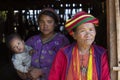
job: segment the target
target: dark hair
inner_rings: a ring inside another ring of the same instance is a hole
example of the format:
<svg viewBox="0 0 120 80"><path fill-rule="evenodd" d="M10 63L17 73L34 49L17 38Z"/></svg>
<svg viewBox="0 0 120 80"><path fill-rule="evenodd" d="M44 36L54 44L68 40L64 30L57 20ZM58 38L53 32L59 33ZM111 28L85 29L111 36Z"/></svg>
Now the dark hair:
<svg viewBox="0 0 120 80"><path fill-rule="evenodd" d="M18 39L22 40L21 36L20 35L16 33L13 33L9 35L6 37L6 44L9 49L10 47L10 43L14 38L18 38Z"/></svg>
<svg viewBox="0 0 120 80"><path fill-rule="evenodd" d="M74 28L71 30L74 32L76 32L77 28L78 27Z"/></svg>
<svg viewBox="0 0 120 80"><path fill-rule="evenodd" d="M58 26L59 22L59 18L55 11L51 8L46 8L42 10L38 16L38 20L37 21L39 26L39 22L42 15L46 15L52 17L54 19L56 26ZM57 28L59 27L55 27Z"/></svg>

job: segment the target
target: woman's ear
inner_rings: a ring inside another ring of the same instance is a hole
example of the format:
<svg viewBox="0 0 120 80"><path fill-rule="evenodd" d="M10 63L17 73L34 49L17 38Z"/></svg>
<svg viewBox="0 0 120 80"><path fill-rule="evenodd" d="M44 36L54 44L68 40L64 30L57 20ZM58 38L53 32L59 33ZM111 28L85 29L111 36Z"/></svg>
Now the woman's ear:
<svg viewBox="0 0 120 80"><path fill-rule="evenodd" d="M54 20L54 26L57 26L57 24Z"/></svg>
<svg viewBox="0 0 120 80"><path fill-rule="evenodd" d="M74 31L72 34L72 36L76 41L76 35Z"/></svg>

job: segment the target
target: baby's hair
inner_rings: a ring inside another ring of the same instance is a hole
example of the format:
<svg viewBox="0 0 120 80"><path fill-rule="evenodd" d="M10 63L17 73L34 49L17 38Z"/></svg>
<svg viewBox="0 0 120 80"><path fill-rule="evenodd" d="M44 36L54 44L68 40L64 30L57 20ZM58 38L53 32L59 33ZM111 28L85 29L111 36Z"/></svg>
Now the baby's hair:
<svg viewBox="0 0 120 80"><path fill-rule="evenodd" d="M6 37L6 44L9 49L10 47L10 43L14 38L18 38L18 39L22 40L21 36L20 35L16 33L13 33L9 35Z"/></svg>

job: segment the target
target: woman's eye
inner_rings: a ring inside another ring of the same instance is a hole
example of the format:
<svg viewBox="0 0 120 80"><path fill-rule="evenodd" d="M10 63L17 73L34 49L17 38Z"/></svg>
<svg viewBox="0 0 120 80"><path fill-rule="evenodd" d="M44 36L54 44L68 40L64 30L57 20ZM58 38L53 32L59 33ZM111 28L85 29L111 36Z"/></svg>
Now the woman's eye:
<svg viewBox="0 0 120 80"><path fill-rule="evenodd" d="M91 31L93 31L93 29L88 29Z"/></svg>
<svg viewBox="0 0 120 80"><path fill-rule="evenodd" d="M79 33L81 33L85 32L85 30L80 30Z"/></svg>
<svg viewBox="0 0 120 80"><path fill-rule="evenodd" d="M94 30L92 29L89 30L92 32L94 32Z"/></svg>
<svg viewBox="0 0 120 80"><path fill-rule="evenodd" d="M49 20L48 23L53 23L54 21L53 20Z"/></svg>
<svg viewBox="0 0 120 80"><path fill-rule="evenodd" d="M79 31L82 32L86 32L83 30Z"/></svg>

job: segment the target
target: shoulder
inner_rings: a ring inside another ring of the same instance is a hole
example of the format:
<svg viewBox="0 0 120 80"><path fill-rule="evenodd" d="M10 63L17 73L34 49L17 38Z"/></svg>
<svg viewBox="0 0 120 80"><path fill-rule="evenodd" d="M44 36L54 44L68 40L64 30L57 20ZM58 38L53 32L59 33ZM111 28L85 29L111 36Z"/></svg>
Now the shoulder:
<svg viewBox="0 0 120 80"><path fill-rule="evenodd" d="M58 37L62 37L60 38L67 37L65 35L61 33L57 33L56 37L57 36Z"/></svg>
<svg viewBox="0 0 120 80"><path fill-rule="evenodd" d="M15 60L20 60L22 56L20 55L22 54L17 54L15 53L12 57L13 62Z"/></svg>
<svg viewBox="0 0 120 80"><path fill-rule="evenodd" d="M59 51L63 52L65 55L68 55L72 53L72 50L75 44L75 43L71 44L70 44L60 49Z"/></svg>
<svg viewBox="0 0 120 80"><path fill-rule="evenodd" d="M55 40L59 41L64 43L64 42L68 43L70 41L68 39L64 34L60 33L56 33L56 35L54 39Z"/></svg>
<svg viewBox="0 0 120 80"><path fill-rule="evenodd" d="M97 45L94 44L94 46L93 44L94 48L99 50L106 51L106 49L104 47Z"/></svg>
<svg viewBox="0 0 120 80"><path fill-rule="evenodd" d="M75 45L72 44L68 45L62 48L57 52L56 57L57 59L60 58L58 59L63 61L63 63L67 60L69 62L71 58L72 54L72 50L74 46Z"/></svg>
<svg viewBox="0 0 120 80"><path fill-rule="evenodd" d="M36 42L41 41L40 35L35 35L31 37L27 40L26 41L25 43L27 43L25 44L31 46L32 45Z"/></svg>
<svg viewBox="0 0 120 80"><path fill-rule="evenodd" d="M95 53L102 55L102 54L107 52L107 51L104 47L97 45L93 45Z"/></svg>
<svg viewBox="0 0 120 80"><path fill-rule="evenodd" d="M40 35L35 35L31 37L27 40L27 41L39 39L40 37Z"/></svg>
<svg viewBox="0 0 120 80"><path fill-rule="evenodd" d="M25 45L25 47L27 50L31 50L33 48L31 46Z"/></svg>

